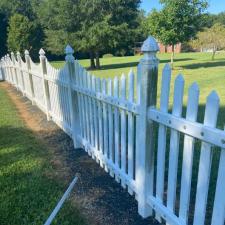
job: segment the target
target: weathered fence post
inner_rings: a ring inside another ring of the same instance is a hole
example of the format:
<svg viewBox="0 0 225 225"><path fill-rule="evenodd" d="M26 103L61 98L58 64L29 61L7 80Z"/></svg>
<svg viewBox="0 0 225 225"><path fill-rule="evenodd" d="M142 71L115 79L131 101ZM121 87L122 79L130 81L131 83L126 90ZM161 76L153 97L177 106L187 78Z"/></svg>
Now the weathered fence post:
<svg viewBox="0 0 225 225"><path fill-rule="evenodd" d="M65 49L66 56L65 58L68 68L69 75L68 78L68 88L69 102L70 112L71 124L72 136L74 144L74 148L81 148L82 146L80 140L79 142L79 137L81 134L81 130L79 120L78 100L77 92L73 91L72 87L73 83L73 76L75 76L75 63L73 54L74 52L70 45L67 45Z"/></svg>
<svg viewBox="0 0 225 225"><path fill-rule="evenodd" d="M22 61L21 57L20 52L17 52L16 56L17 54L17 62L18 60L20 74L22 83L22 91L24 97L25 95L25 83L23 74L22 69Z"/></svg>
<svg viewBox="0 0 225 225"><path fill-rule="evenodd" d="M9 54L7 54L6 57L7 71L8 74L11 80L11 84L14 84L14 78L12 72L12 67L11 60Z"/></svg>
<svg viewBox="0 0 225 225"><path fill-rule="evenodd" d="M157 92L158 68L158 60L156 56L156 53L159 49L158 45L156 41L153 37L149 36L143 44L141 49L144 54L144 56L141 60L138 66L138 72L137 76L138 81L137 90L137 100L140 105L140 113L137 118L136 147L137 145L136 156L136 179L137 189L138 211L141 216L145 218L152 215L152 210L147 203L147 197L153 193L153 186L154 164L154 142L155 144L154 135L154 124L149 122L148 123L147 111L150 106L156 106Z"/></svg>
<svg viewBox="0 0 225 225"><path fill-rule="evenodd" d="M3 67L4 65L3 59L1 59L0 62L0 80L3 80L1 81L5 80L4 71Z"/></svg>
<svg viewBox="0 0 225 225"><path fill-rule="evenodd" d="M43 49L40 49L39 53L40 57L38 58L40 58L40 62L42 70L42 77L43 87L45 102L45 106L47 118L48 122L50 119L50 112L51 108L50 101L50 96L48 82L45 78L46 74L47 74L46 59L45 53Z"/></svg>
<svg viewBox="0 0 225 225"><path fill-rule="evenodd" d="M15 84L17 91L18 89L18 80L16 68L15 66L16 66L15 60L15 56L13 52L11 52L11 56L12 66L12 76L14 76L15 80Z"/></svg>
<svg viewBox="0 0 225 225"><path fill-rule="evenodd" d="M30 71L31 69L30 60L29 51L27 50L25 50L25 57L27 68L29 78L30 88L31 88L32 104L36 103L35 102L35 98L34 91L33 82L32 75Z"/></svg>

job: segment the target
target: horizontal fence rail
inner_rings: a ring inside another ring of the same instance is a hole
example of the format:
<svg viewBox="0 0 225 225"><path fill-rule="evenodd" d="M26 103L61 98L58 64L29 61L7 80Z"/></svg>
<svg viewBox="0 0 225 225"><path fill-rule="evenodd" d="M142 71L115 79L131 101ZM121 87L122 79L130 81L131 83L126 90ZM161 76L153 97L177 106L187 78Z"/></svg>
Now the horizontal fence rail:
<svg viewBox="0 0 225 225"><path fill-rule="evenodd" d="M142 217L155 216L156 220L173 225L185 225L189 224L200 225L206 224L219 225L224 225L225 213L225 180L223 176L225 169L225 131L216 128L219 108L219 97L213 90L207 99L203 124L197 121L199 102L199 86L194 82L189 89L185 119L183 111L184 79L182 75L178 75L174 83L174 90L172 111L169 110L169 104L171 80L171 69L168 64L163 68L159 108L156 108L158 72L158 60L156 56L158 45L153 37L149 37L143 44L142 49L144 56L138 65L137 74L132 71L127 75L110 79L101 79L92 75L75 60L73 56L74 50L68 45L65 50L66 56L66 65L60 69L53 68L46 58L44 50L40 49L40 64L34 63L26 50L24 55L25 62L19 53L4 56L0 62L0 80L5 80L13 85L35 104L46 114L48 120L52 120L68 134L73 140L75 148L83 148L94 160L132 195L134 195L138 203L138 212ZM213 159L216 159L217 167L213 163Z"/></svg>

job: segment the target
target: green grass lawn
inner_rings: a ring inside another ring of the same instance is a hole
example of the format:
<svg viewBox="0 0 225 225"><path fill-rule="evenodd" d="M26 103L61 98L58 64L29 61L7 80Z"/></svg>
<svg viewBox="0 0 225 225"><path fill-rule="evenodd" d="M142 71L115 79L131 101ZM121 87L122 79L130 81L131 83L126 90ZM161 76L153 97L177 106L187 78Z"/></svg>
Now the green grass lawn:
<svg viewBox="0 0 225 225"><path fill-rule="evenodd" d="M28 225L43 224L63 194L68 184L67 181L60 181L53 178L54 170L49 162L52 157L50 151L37 140L32 132L26 128L23 122L20 118L16 109L4 90L0 88L0 225ZM53 224L67 225L72 224L80 225L85 223L78 210L72 206L71 202L67 202L62 209Z"/></svg>
<svg viewBox="0 0 225 225"><path fill-rule="evenodd" d="M172 78L172 84L174 83L174 79L178 73L183 73L185 80L185 94L184 103L186 104L187 99L186 99L188 87L194 82L197 82L200 87L200 103L204 104L207 96L211 90L215 89L221 98L222 105L225 105L225 90L224 86L225 82L225 52L219 52L216 56L215 60L211 62L211 53L185 53L175 54L175 60L173 73ZM101 70L90 71L91 73L100 77L108 78L112 78L116 76L119 76L123 73L127 74L131 68L136 72L136 68L139 61L142 56L131 56L127 57L120 57L104 58L100 59L102 67ZM162 70L164 64L170 62L170 54L165 53L163 54L159 54L157 55L160 60L159 69L159 85L160 87ZM89 60L79 60L82 66L87 68L89 65ZM54 67L59 68L63 66L64 62L51 62Z"/></svg>

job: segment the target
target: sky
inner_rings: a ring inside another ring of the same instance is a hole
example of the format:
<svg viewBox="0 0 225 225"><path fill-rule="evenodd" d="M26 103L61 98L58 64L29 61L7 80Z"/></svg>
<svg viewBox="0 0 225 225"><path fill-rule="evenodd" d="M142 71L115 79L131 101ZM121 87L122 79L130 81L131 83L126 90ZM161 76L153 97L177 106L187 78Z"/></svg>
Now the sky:
<svg viewBox="0 0 225 225"><path fill-rule="evenodd" d="M209 8L206 10L210 13L216 14L220 12L225 11L225 0L209 0ZM147 12L151 11L151 9L156 8L156 9L160 9L161 7L159 1L160 0L142 0L141 8L143 9Z"/></svg>

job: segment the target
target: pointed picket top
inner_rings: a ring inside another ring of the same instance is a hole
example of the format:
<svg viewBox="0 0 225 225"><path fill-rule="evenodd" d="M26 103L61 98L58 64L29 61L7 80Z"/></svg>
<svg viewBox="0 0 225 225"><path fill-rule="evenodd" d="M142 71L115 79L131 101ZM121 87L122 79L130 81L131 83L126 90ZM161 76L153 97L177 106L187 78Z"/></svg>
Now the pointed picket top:
<svg viewBox="0 0 225 225"><path fill-rule="evenodd" d="M132 68L131 68L128 74L129 77L134 76L134 72Z"/></svg>
<svg viewBox="0 0 225 225"><path fill-rule="evenodd" d="M176 84L177 83L184 83L184 78L182 74L178 74L175 80L175 86Z"/></svg>
<svg viewBox="0 0 225 225"><path fill-rule="evenodd" d="M45 51L41 48L39 51L39 55L41 56L44 56L45 55Z"/></svg>
<svg viewBox="0 0 225 225"><path fill-rule="evenodd" d="M114 79L114 83L118 83L118 76L115 76Z"/></svg>
<svg viewBox="0 0 225 225"><path fill-rule="evenodd" d="M129 90L129 100L132 101L134 100L134 73L132 69L131 69L128 75L129 79L128 78L129 85L128 83L129 88L128 86Z"/></svg>
<svg viewBox="0 0 225 225"><path fill-rule="evenodd" d="M14 52L12 50L11 55L14 56Z"/></svg>
<svg viewBox="0 0 225 225"><path fill-rule="evenodd" d="M207 102L214 102L218 104L220 100L218 95L216 91L214 90L208 95L207 100Z"/></svg>
<svg viewBox="0 0 225 225"><path fill-rule="evenodd" d="M154 37L150 36L144 41L144 42L141 48L141 51L144 52L155 52L159 51L159 47L157 42Z"/></svg>
<svg viewBox="0 0 225 225"><path fill-rule="evenodd" d="M20 52L18 50L16 54L18 56L20 56Z"/></svg>
<svg viewBox="0 0 225 225"><path fill-rule="evenodd" d="M122 73L121 80L121 89L125 88L126 84L126 77L124 73Z"/></svg>
<svg viewBox="0 0 225 225"><path fill-rule="evenodd" d="M206 125L216 125L217 117L219 109L219 105L220 101L219 97L216 91L214 90L208 95L207 99L205 112L204 123Z"/></svg>
<svg viewBox="0 0 225 225"><path fill-rule="evenodd" d="M169 63L166 63L163 69L163 72L171 71L171 67Z"/></svg>
<svg viewBox="0 0 225 225"><path fill-rule="evenodd" d="M24 55L29 55L29 51L27 50L26 49L24 53L26 54Z"/></svg>
<svg viewBox="0 0 225 225"><path fill-rule="evenodd" d="M195 82L189 87L188 92L188 100L187 105L186 118L191 121L196 121L197 117L199 101L199 96L200 90L198 84Z"/></svg>
<svg viewBox="0 0 225 225"><path fill-rule="evenodd" d="M176 78L174 87L174 91L173 108L173 115L180 116L181 112L182 112L183 98L184 88L184 79L182 75L180 73Z"/></svg>
<svg viewBox="0 0 225 225"><path fill-rule="evenodd" d="M197 92L201 91L200 90L198 84L195 82L193 83L192 84L189 88L189 92L193 90Z"/></svg>

